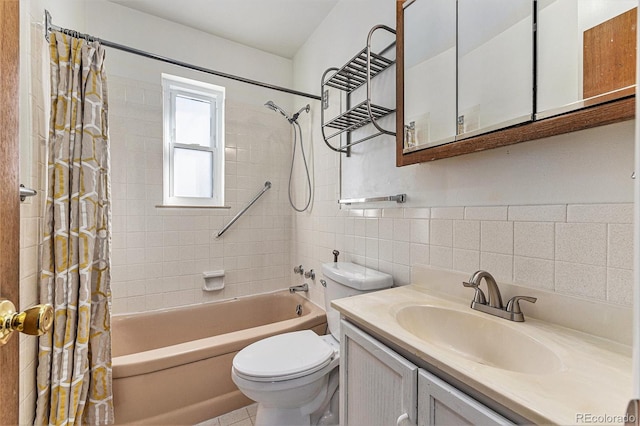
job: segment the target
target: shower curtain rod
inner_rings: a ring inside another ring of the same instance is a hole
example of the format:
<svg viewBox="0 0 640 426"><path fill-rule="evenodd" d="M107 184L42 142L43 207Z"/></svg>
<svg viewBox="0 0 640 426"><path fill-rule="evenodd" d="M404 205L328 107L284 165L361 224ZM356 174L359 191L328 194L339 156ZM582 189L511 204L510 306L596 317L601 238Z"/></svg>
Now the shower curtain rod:
<svg viewBox="0 0 640 426"><path fill-rule="evenodd" d="M317 100L321 100L320 96L294 90L234 75L202 67L177 60L159 55L134 48L106 40L73 30L67 29L54 25L49 11L45 9L45 37L48 42L51 31L59 31L65 34L73 37L80 38L90 41L98 41L104 46L163 62L205 73L237 81L270 89L313 99Z"/></svg>

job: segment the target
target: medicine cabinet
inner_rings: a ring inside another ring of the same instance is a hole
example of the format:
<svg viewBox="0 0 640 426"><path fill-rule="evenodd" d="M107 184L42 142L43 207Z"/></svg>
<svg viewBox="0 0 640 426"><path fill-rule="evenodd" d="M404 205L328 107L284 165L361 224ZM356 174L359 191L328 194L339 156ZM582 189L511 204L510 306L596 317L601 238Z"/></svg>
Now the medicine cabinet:
<svg viewBox="0 0 640 426"><path fill-rule="evenodd" d="M401 166L455 156L632 119L635 113L636 0L443 0L406 0L397 2L397 130L397 165Z"/></svg>

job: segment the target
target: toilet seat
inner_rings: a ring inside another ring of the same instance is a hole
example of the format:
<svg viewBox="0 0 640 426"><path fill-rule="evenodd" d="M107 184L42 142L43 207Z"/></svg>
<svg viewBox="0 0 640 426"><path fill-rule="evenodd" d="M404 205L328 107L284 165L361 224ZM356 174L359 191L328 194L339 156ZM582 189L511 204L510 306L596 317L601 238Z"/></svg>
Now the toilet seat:
<svg viewBox="0 0 640 426"><path fill-rule="evenodd" d="M304 330L272 336L254 343L241 350L233 359L233 369L238 376L248 380L262 382L277 382L294 379L309 375L329 365L335 356L335 351L325 340L310 330Z"/></svg>

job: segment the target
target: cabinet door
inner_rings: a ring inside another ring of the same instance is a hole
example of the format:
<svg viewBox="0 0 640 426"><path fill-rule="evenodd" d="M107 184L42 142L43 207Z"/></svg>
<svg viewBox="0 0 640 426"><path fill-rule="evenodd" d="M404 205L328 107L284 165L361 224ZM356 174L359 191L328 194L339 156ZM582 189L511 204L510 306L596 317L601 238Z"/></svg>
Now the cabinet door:
<svg viewBox="0 0 640 426"><path fill-rule="evenodd" d="M536 118L540 119L631 95L635 92L636 44L637 0L599 0L583 1L537 1L537 111Z"/></svg>
<svg viewBox="0 0 640 426"><path fill-rule="evenodd" d="M418 403L418 426L455 425L511 425L512 423L489 408L478 402L456 388L438 378L425 370L420 370L418 380Z"/></svg>
<svg viewBox="0 0 640 426"><path fill-rule="evenodd" d="M404 15L404 54L403 58L404 74L404 110L404 148L405 152L455 141L456 130L456 2L449 0L416 0L405 2Z"/></svg>
<svg viewBox="0 0 640 426"><path fill-rule="evenodd" d="M341 324L340 406L340 425L345 426L372 426L407 425L416 423L417 407L417 367L373 338L349 323L343 320Z"/></svg>
<svg viewBox="0 0 640 426"><path fill-rule="evenodd" d="M529 0L458 0L458 139L506 127L531 120L533 112L534 71L533 60L533 2Z"/></svg>

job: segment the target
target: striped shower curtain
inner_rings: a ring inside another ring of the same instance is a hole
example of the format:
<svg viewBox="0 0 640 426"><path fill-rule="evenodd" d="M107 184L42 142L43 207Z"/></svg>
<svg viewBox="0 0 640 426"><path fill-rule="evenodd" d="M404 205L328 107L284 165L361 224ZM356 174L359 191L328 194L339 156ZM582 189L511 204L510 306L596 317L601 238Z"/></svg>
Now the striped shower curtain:
<svg viewBox="0 0 640 426"><path fill-rule="evenodd" d="M97 42L90 42L53 31L50 41L51 73L51 112L48 151L46 208L44 215L44 233L40 282L40 302L53 304L55 313L52 332L40 337L37 374L37 403L35 425L113 424L110 316L110 258L111 216L106 77L104 67L104 48Z"/></svg>

